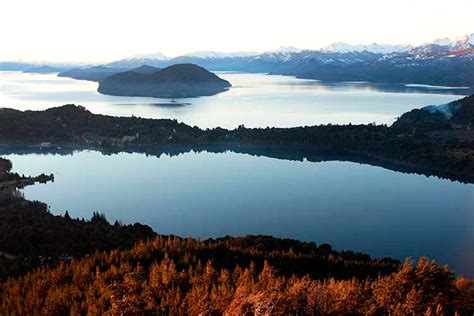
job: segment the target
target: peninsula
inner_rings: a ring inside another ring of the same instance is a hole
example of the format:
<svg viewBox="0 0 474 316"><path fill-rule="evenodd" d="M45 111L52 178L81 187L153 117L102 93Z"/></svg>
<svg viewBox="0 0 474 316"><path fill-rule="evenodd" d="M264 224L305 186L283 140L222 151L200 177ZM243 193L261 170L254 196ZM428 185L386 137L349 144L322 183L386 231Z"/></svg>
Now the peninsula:
<svg viewBox="0 0 474 316"><path fill-rule="evenodd" d="M328 125L288 128L246 128L242 126L233 130L218 128L205 130L167 119L146 119L134 117L117 117L93 114L81 106L67 105L42 111L21 111L10 109L0 109L0 144L2 148L20 148L32 150L44 149L48 150L63 149L93 149L115 152L121 151L158 152L170 147L184 147L190 149L210 149L244 151L259 154L279 155L302 158L315 157L362 162L402 171L426 174L467 182L474 182L474 133L471 128L474 124L474 95L442 106L431 106L404 114L391 126L370 124L366 125Z"/></svg>

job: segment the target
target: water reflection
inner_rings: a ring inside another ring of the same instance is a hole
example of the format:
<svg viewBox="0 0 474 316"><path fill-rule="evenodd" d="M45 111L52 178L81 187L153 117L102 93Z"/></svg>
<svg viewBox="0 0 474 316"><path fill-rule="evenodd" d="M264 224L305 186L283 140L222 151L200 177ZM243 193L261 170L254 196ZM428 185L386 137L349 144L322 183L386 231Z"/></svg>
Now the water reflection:
<svg viewBox="0 0 474 316"><path fill-rule="evenodd" d="M468 184L474 184L474 176L468 174L452 173L448 171L438 170L434 170L427 168L408 166L391 161L379 159L361 154L351 154L332 151L310 150L303 148L293 147L289 149L285 146L238 145L228 144L221 144L219 145L191 145L187 146L179 145L153 146L134 148L123 148L118 151L112 151L103 149L96 151L106 156L111 156L123 153L142 153L148 156L160 157L164 155L171 157L179 156L188 153L216 153L224 154L229 152L233 153L246 154L251 156L272 158L291 161L327 162L328 161L351 162L381 167L386 169L403 173L412 174L423 175L427 177L435 177ZM28 155L32 154L41 155L54 155L71 156L81 151L76 149L67 148L47 147L42 148L36 147L2 147L0 150L0 155Z"/></svg>

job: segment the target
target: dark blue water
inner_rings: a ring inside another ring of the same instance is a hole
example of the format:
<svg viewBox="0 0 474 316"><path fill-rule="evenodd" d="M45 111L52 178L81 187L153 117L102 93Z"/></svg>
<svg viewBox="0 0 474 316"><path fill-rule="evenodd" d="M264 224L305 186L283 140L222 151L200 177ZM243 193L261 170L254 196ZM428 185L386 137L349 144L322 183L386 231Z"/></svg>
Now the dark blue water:
<svg viewBox="0 0 474 316"><path fill-rule="evenodd" d="M327 162L291 161L233 153L187 153L172 157L164 155L159 157L125 153L109 156L96 152L84 151L67 156L27 154L6 156L13 161L15 171L26 174L55 173L56 179L54 183L36 185L25 189L26 198L48 202L54 214L63 214L67 209L73 217L90 218L93 211L104 212L109 220L120 220L126 223L140 222L151 226L159 233L205 238L228 235L265 234L331 244L336 248L366 252L375 257L389 256L398 258L426 256L448 264L459 273L469 276L474 276L474 185L418 175L401 173L373 166L347 162Z"/></svg>

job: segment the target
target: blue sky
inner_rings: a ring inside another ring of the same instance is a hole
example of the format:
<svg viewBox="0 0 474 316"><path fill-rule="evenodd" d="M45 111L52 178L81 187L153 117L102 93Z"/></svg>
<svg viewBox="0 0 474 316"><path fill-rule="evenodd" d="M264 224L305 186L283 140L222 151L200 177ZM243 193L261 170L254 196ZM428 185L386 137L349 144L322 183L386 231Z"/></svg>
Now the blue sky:
<svg viewBox="0 0 474 316"><path fill-rule="evenodd" d="M0 23L0 60L36 60L96 62L114 60L132 55L161 52L171 56L200 50L231 51L259 51L272 50L282 46L295 46L301 48L316 49L337 42L346 42L354 44L368 44L373 42L395 44L418 44L444 37L457 37L474 32L474 0L433 1L419 0L378 1L372 0L345 1L337 0L314 1L300 0L283 1L251 0L178 0L168 1L136 0L132 1L84 0L80 1L50 0L35 1L19 0L7 0L0 3L1 18Z"/></svg>

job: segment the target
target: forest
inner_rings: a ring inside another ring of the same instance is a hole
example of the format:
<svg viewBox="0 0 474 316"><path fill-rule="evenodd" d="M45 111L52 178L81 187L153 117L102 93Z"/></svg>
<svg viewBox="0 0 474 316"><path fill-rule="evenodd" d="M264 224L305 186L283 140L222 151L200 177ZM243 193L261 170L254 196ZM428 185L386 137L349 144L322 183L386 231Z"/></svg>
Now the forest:
<svg viewBox="0 0 474 316"><path fill-rule="evenodd" d="M21 275L30 271L42 265L55 265L61 261L69 261L73 258L79 258L90 254L97 250L107 250L131 247L135 242L157 236L150 227L137 223L133 225L124 225L119 222L111 225L102 214L94 213L90 220L70 218L67 212L62 216L55 216L50 213L46 204L36 201L32 202L25 200L20 196L15 196L0 208L0 281L4 280L9 277ZM2 253L8 255L2 257Z"/></svg>
<svg viewBox="0 0 474 316"><path fill-rule="evenodd" d="M200 241L195 239L170 236L158 236L151 240L138 242L133 248L95 253L80 260L73 259L70 263L60 263L54 268L45 266L19 278L8 280L0 285L0 309L7 315L210 315L452 315L471 315L474 311L474 281L458 278L445 266L441 266L423 257L415 264L409 259L390 274L382 273L376 276L353 277L340 271L369 271L367 258L344 259L344 254L335 254L326 246L318 246L263 237L229 238L213 241ZM387 263L370 261L379 269Z"/></svg>

